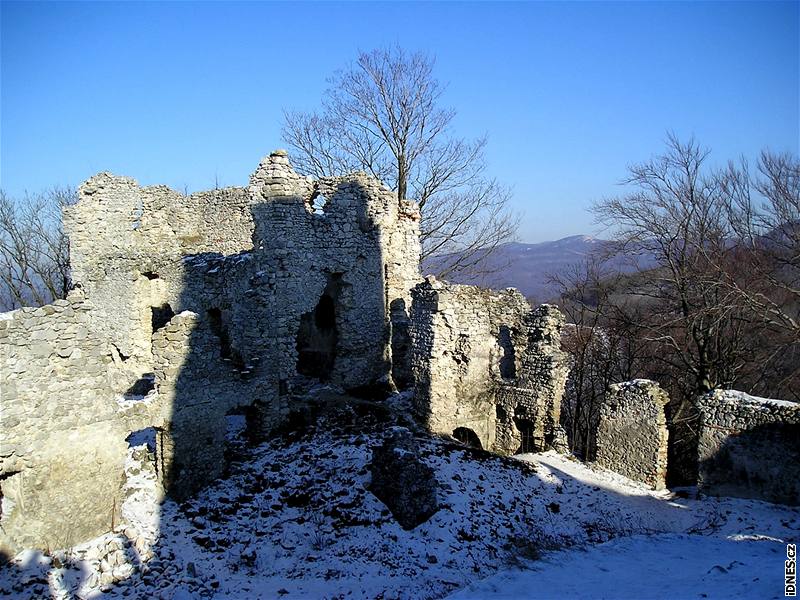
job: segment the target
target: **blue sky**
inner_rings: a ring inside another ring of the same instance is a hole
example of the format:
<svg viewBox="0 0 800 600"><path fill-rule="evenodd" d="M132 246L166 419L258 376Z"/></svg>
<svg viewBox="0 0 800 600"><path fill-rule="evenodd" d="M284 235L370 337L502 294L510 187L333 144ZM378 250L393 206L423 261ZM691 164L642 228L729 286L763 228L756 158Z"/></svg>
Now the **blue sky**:
<svg viewBox="0 0 800 600"><path fill-rule="evenodd" d="M147 3L2 3L2 78L0 132L0 183L11 195L59 184L77 184L102 169L134 177L142 184L162 183L192 191L220 185L243 185L261 157L280 145L281 109L315 109L330 74L354 59L358 50L393 44L435 55L437 77L449 84L443 102L456 108L455 132L463 137L490 136L487 154L491 174L514 188L514 207L524 214L519 239L533 242L598 231L584 208L600 197L619 192L626 165L660 152L668 129L683 137L694 134L719 162L742 155L753 157L764 147L797 153L800 149L800 2L759 2L301 3L223 3L201 2Z"/></svg>

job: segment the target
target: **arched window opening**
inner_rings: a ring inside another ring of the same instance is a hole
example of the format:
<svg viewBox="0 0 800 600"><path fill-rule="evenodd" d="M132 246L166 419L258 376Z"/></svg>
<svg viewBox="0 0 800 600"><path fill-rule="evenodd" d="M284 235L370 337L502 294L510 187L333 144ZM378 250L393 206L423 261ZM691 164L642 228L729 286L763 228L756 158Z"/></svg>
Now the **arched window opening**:
<svg viewBox="0 0 800 600"><path fill-rule="evenodd" d="M339 332L337 326L337 313L339 309L339 298L342 287L341 273L329 276L329 281L314 310L302 315L300 321L296 343L298 355L296 368L299 374L324 380L328 380L333 372L337 354L337 348Z"/></svg>
<svg viewBox="0 0 800 600"><path fill-rule="evenodd" d="M458 427L453 432L453 437L464 445L478 449L482 449L482 445L478 436L473 430L465 427Z"/></svg>

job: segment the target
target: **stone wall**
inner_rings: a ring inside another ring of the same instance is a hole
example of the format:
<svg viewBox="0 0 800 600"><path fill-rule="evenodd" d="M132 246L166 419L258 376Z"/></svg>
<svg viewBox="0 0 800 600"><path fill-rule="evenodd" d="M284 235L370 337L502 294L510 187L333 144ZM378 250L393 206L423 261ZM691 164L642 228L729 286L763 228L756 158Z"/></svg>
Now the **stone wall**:
<svg viewBox="0 0 800 600"><path fill-rule="evenodd" d="M475 436L483 448L507 454L523 451L538 451L563 441L559 424L560 401L567 372L565 355L560 350L560 330L564 319L556 308L546 305L533 310L522 295L512 289L497 293L471 286L445 284L431 277L414 288L410 325L411 351L411 371L415 384L415 408L423 423L433 432L462 436Z"/></svg>
<svg viewBox="0 0 800 600"><path fill-rule="evenodd" d="M125 359L130 358L129 369L147 371L150 360L151 307L162 304L180 288L182 282L163 278L164 271L171 269L184 257L206 253L235 254L252 248L253 219L248 192L242 188L228 188L185 196L165 186L140 187L133 179L101 172L79 187L79 202L64 210L64 227L70 239L70 257L73 281L81 286L98 311L97 333L110 340Z"/></svg>
<svg viewBox="0 0 800 600"><path fill-rule="evenodd" d="M401 202L379 182L361 173L315 181L294 173L284 152L278 151L261 161L247 186L184 197L162 186L140 188L133 180L101 174L80 188L80 201L68 213L66 223L72 243L76 282L101 305L97 335L110 340L128 375L125 388L146 377L154 377L159 408L165 478L173 494L182 498L222 470L221 447L213 451L224 431L224 417L229 411L253 406L254 428L267 431L281 424L291 409L295 390L311 380L325 380L351 390L373 386L391 389L391 321L389 307L393 301L410 302L410 289L418 280L418 212L412 202ZM184 358L163 372L165 353ZM189 312L194 316L173 320L174 315Z"/></svg>
<svg viewBox="0 0 800 600"><path fill-rule="evenodd" d="M295 174L284 151L277 151L262 161L246 188L231 188L184 196L164 186L140 187L133 179L101 173L79 188L79 202L65 211L65 228L70 238L72 273L76 288L69 300L3 315L0 325L3 412L0 445L0 485L3 495L1 550L11 552L22 547L67 545L109 530L117 517L128 435L152 427L157 433L156 467L170 495L185 497L223 472L226 414L245 412L251 430L266 432L284 422L305 387L322 380L354 392L372 387L392 389L393 317L389 306L410 305L410 290L419 280L419 214L413 202L400 201L382 184L362 173L316 181Z"/></svg>
<svg viewBox="0 0 800 600"><path fill-rule="evenodd" d="M3 400L0 415L0 488L2 503L0 514L0 552L8 553L20 548L64 545L82 540L107 530L118 516L121 500L119 496L126 448L126 413L113 394L115 376L119 376L110 344L92 334L91 315L93 308L80 292L73 292L68 298L40 308L22 308L0 317L0 396Z"/></svg>
<svg viewBox="0 0 800 600"><path fill-rule="evenodd" d="M757 398L740 392L717 390L698 399L700 422L698 461L700 489L710 494L755 498L792 505L800 505L800 404L785 401Z"/></svg>
<svg viewBox="0 0 800 600"><path fill-rule="evenodd" d="M636 380L612 385L601 407L596 438L596 461L599 465L657 489L663 489L666 484L668 437L665 407L669 400L668 395L654 382L646 380Z"/></svg>

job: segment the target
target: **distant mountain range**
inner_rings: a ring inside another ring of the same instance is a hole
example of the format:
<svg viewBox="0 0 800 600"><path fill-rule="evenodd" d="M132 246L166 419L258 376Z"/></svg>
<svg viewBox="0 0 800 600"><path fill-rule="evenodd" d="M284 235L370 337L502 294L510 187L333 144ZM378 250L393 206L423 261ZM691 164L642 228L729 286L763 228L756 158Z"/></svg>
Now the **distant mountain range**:
<svg viewBox="0 0 800 600"><path fill-rule="evenodd" d="M558 295L558 287L547 279L553 274L566 275L572 267L583 262L591 253L600 251L608 241L582 235L576 235L553 241L534 244L510 243L499 246L487 260L487 274L474 276L459 274L448 276L447 279L452 282L479 285L496 289L511 287L516 288L527 297L541 302L553 299ZM445 264L453 259L454 255L445 255L430 259L423 264L423 273L437 272L437 266Z"/></svg>

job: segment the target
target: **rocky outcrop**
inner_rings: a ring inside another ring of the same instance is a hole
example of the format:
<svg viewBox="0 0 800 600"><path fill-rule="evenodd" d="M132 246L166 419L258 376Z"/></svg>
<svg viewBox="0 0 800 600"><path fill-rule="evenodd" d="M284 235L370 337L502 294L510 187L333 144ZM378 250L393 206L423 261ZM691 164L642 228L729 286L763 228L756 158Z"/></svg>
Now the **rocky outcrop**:
<svg viewBox="0 0 800 600"><path fill-rule="evenodd" d="M411 432L407 428L395 427L389 431L382 445L374 449L370 467L372 476L370 489L375 496L384 503L401 526L407 530L412 529L427 521L438 510L437 485L433 469L421 460L418 453L419 449Z"/></svg>

